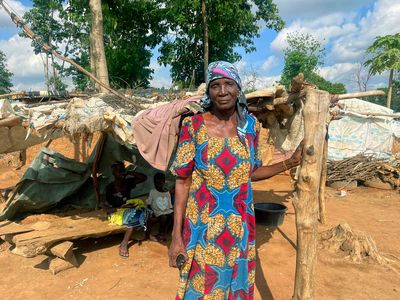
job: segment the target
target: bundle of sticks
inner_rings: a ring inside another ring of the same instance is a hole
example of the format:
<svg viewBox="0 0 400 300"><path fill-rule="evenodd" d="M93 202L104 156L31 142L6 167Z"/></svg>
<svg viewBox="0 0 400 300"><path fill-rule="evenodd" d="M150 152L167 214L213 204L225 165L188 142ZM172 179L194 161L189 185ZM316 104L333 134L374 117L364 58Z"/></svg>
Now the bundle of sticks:
<svg viewBox="0 0 400 300"><path fill-rule="evenodd" d="M393 187L400 186L399 178L400 170L400 161L396 160L389 163L387 160L377 158L371 155L359 154L356 156L338 161L327 161L327 182L340 181L366 181L375 178L380 178L383 182L387 182L391 183Z"/></svg>

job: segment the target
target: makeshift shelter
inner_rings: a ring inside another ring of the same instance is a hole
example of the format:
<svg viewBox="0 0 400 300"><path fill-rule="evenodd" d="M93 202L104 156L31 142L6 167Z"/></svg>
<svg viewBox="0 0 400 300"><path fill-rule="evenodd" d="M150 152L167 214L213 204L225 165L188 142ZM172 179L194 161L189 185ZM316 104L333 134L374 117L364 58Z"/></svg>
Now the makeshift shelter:
<svg viewBox="0 0 400 300"><path fill-rule="evenodd" d="M394 145L395 139L400 137L400 114L395 114L391 109L359 99L353 98L339 101L338 108L340 115L339 119L331 121L329 126L328 155L328 160L341 160L346 158L353 157L361 153L379 158L388 159L395 154Z"/></svg>

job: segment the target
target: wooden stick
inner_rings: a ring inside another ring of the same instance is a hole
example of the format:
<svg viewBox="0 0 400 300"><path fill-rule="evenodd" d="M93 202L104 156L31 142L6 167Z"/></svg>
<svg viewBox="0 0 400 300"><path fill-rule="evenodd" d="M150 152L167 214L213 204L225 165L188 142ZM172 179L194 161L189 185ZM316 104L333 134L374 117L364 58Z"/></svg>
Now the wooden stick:
<svg viewBox="0 0 400 300"><path fill-rule="evenodd" d="M327 119L330 100L329 93L320 90L308 89L306 95L306 102L303 110L304 126L304 147L300 172L296 192L297 196L293 200L293 204L296 214L297 242L297 248L295 282L293 300L307 300L314 299L315 283L315 272L317 249L318 204L319 188L321 180L322 161L323 149L323 143L326 133L326 128L325 124Z"/></svg>
<svg viewBox="0 0 400 300"><path fill-rule="evenodd" d="M384 96L385 94L385 92L380 90L370 90L372 91L359 92L342 94L334 95L340 100L345 99L356 98L374 96Z"/></svg>
<svg viewBox="0 0 400 300"><path fill-rule="evenodd" d="M98 180L97 176L98 170L99 160L103 150L104 145L106 138L106 134L103 132L101 132L101 135L98 142L95 150L95 154L93 162L93 166L92 175L93 183L95 190L97 203L96 205L96 209L98 209L101 200L100 189Z"/></svg>
<svg viewBox="0 0 400 300"><path fill-rule="evenodd" d="M318 196L319 202L319 221L322 225L326 223L325 204L325 191L327 175L327 163L328 147L328 143L326 139L325 138L324 143L322 159L321 165L322 164L321 176L319 192L319 198Z"/></svg>

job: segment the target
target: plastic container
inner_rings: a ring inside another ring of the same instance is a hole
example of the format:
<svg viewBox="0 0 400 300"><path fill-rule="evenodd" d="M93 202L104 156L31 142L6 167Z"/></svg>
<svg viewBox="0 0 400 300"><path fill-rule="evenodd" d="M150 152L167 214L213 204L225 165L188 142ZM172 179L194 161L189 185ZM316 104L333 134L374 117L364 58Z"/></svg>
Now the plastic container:
<svg viewBox="0 0 400 300"><path fill-rule="evenodd" d="M269 226L278 226L282 224L283 223L285 214L288 208L284 205L275 203L256 203L255 205L254 203L255 213L256 223L257 223Z"/></svg>

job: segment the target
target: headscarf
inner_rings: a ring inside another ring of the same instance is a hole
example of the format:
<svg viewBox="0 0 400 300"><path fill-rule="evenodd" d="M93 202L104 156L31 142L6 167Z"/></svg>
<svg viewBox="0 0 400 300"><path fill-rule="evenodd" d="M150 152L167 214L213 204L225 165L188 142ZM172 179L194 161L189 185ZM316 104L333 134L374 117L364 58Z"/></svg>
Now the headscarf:
<svg viewBox="0 0 400 300"><path fill-rule="evenodd" d="M237 119L237 130L239 138L244 145L246 145L244 138L245 136L247 124L247 117L248 111L247 102L244 94L242 90L242 84L239 75L238 71L234 65L228 62L222 61L216 61L209 64L207 72L206 88L206 92L200 101L200 105L202 106L204 110L210 110L212 103L211 99L209 95L209 86L212 81L223 78L226 78L234 80L238 86L240 92L237 99L236 103Z"/></svg>

